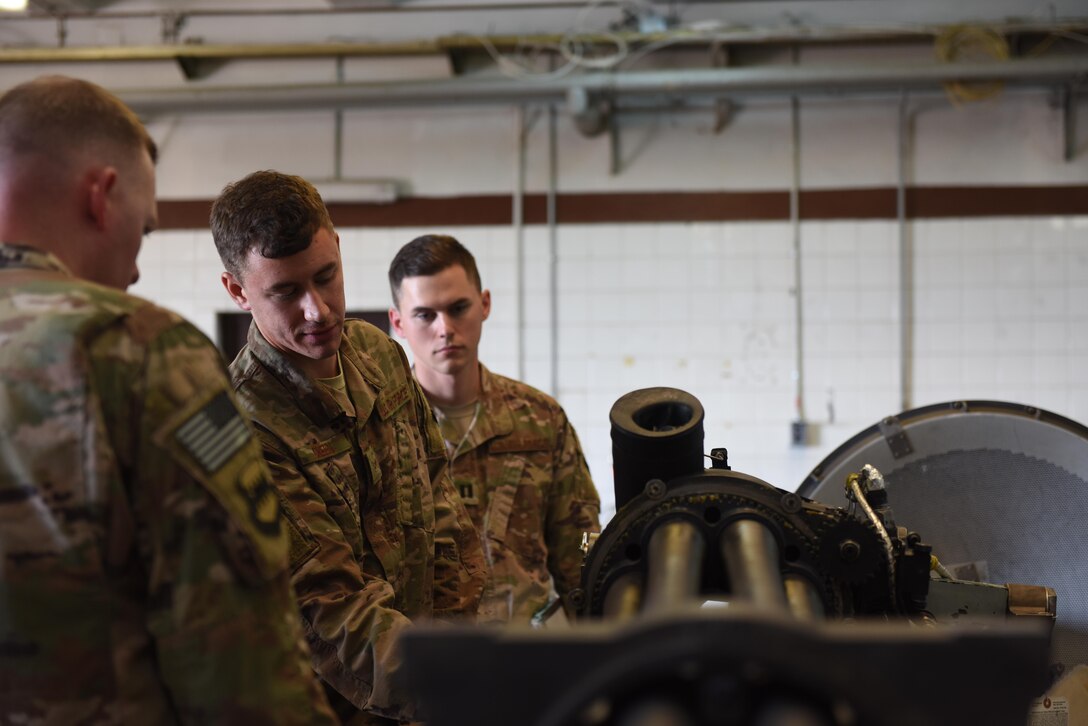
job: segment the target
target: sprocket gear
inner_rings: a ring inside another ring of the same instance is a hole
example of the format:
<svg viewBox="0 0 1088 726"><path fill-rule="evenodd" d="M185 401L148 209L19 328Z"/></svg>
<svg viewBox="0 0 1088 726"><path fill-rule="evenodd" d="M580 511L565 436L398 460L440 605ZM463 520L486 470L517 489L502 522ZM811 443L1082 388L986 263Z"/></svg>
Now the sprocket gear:
<svg viewBox="0 0 1088 726"><path fill-rule="evenodd" d="M884 544L877 530L871 523L851 518L843 520L831 528L822 538L820 546L820 561L826 573L841 581L852 585L861 584L869 581L885 570Z"/></svg>

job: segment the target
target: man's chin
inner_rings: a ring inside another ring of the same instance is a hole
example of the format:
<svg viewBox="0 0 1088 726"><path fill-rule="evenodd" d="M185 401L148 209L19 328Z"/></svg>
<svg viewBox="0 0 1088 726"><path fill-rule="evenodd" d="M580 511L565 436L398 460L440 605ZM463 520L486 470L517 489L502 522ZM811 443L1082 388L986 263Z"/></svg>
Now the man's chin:
<svg viewBox="0 0 1088 726"><path fill-rule="evenodd" d="M336 355L339 349L341 340L341 336L336 336L335 341L324 344L320 347L320 358L326 358L331 357Z"/></svg>
<svg viewBox="0 0 1088 726"><path fill-rule="evenodd" d="M443 374L452 375L459 373L466 367L468 361L460 357L455 358L445 358L436 362L431 368Z"/></svg>

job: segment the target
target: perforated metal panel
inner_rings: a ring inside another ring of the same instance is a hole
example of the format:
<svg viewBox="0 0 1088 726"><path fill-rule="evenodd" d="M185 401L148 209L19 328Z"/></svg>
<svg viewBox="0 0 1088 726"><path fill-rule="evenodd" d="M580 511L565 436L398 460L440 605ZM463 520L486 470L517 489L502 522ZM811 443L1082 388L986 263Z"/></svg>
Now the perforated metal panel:
<svg viewBox="0 0 1088 726"><path fill-rule="evenodd" d="M1059 594L1052 660L1067 667L1088 662L1088 535L1083 520L1088 510L1088 428L1063 417L1024 405L988 401L965 401L915 409L885 420L856 435L817 466L797 491L804 496L841 507L846 502L843 486L846 476L868 462L884 473L896 522L920 533L944 564L980 563L989 582L1047 585Z"/></svg>

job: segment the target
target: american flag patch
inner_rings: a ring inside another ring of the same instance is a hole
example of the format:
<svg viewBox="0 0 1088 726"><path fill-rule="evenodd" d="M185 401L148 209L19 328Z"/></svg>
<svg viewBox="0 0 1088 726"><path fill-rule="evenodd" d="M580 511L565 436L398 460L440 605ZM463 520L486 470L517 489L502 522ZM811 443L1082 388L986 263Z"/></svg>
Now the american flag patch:
<svg viewBox="0 0 1088 726"><path fill-rule="evenodd" d="M181 425L175 433L175 438L209 474L216 472L248 441L250 434L243 420L225 390L217 395L205 406Z"/></svg>

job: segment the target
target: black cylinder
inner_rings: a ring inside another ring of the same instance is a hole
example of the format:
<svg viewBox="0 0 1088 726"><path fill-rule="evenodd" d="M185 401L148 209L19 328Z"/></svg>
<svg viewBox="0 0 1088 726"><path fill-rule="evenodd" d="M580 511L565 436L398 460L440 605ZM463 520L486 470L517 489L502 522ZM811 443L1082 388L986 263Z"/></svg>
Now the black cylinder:
<svg viewBox="0 0 1088 726"><path fill-rule="evenodd" d="M643 491L648 480L657 479L667 482L675 477L703 472L703 409L697 398L679 389L658 387L633 391L617 400L610 412L615 498L617 510Z"/></svg>

